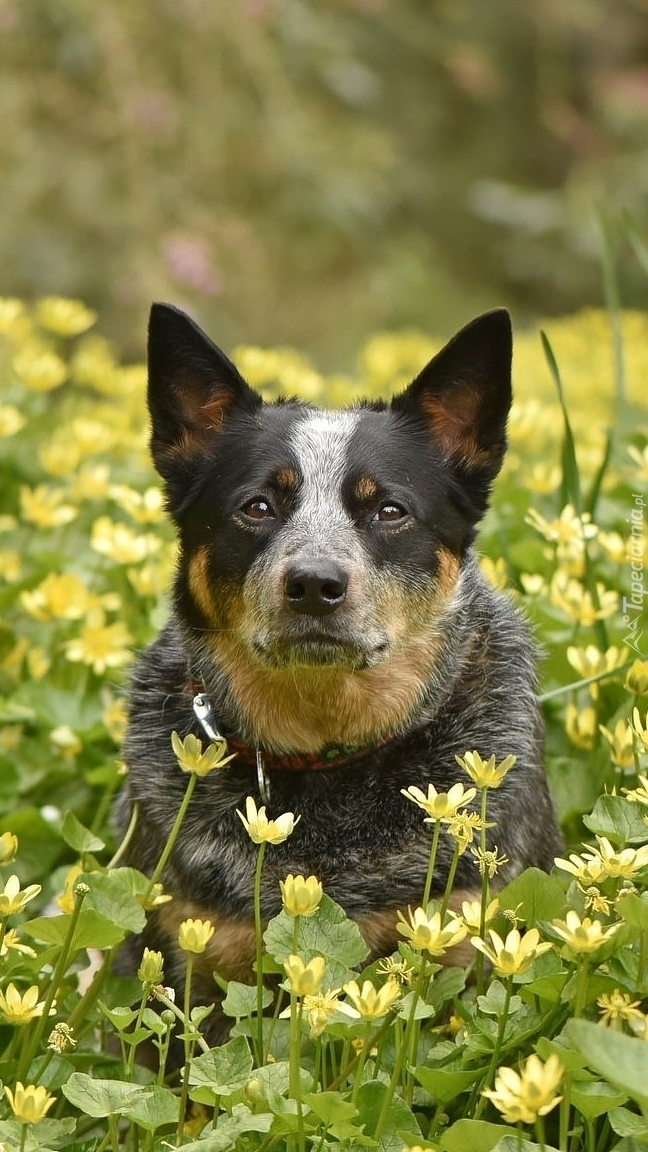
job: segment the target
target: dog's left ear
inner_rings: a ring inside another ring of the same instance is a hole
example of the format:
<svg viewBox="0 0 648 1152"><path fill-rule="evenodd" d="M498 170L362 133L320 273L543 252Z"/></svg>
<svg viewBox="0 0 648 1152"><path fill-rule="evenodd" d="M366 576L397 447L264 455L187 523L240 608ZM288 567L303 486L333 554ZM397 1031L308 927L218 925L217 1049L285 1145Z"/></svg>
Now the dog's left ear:
<svg viewBox="0 0 648 1152"><path fill-rule="evenodd" d="M463 328L426 366L407 389L392 400L392 410L425 422L431 435L445 458L465 476L490 483L501 467L506 447L506 422L512 398L511 379L512 337L510 316L506 309L497 309L479 316Z"/></svg>

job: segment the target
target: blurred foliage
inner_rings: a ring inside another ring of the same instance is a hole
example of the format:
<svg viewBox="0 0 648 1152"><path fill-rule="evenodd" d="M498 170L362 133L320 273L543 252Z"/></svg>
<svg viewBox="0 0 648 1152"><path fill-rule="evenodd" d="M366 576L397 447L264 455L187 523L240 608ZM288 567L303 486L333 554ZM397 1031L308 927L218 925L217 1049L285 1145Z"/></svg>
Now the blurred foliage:
<svg viewBox="0 0 648 1152"><path fill-rule="evenodd" d="M328 0L137 0L56 0L0 0L0 180L4 225L0 230L0 291L31 297L57 291L80 296L101 311L103 329L131 353L140 352L144 316L152 297L187 305L228 346L241 341L302 346L329 368L339 367L369 331L411 325L447 331L483 306L505 302L525 316L557 314L601 300L596 209L628 209L642 230L648 223L648 65L647 0ZM621 242L617 261L625 304L645 303L645 284L627 243Z"/></svg>

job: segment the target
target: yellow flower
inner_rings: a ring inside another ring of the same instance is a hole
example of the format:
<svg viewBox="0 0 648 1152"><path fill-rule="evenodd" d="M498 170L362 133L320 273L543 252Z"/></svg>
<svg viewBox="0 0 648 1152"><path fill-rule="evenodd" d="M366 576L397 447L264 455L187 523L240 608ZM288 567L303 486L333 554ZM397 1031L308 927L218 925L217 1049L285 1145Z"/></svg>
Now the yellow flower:
<svg viewBox="0 0 648 1152"><path fill-rule="evenodd" d="M397 929L408 941L413 948L426 951L434 956L440 956L467 936L467 928L461 919L452 915L442 927L441 912L436 912L430 919L422 907L418 907L413 911L408 908L409 924L399 910Z"/></svg>
<svg viewBox="0 0 648 1152"><path fill-rule="evenodd" d="M81 579L73 574L63 574L49 573L41 583L31 591L21 592L21 603L31 616L40 621L48 621L61 619L78 620L85 616L90 609L96 606L97 598L90 593Z"/></svg>
<svg viewBox="0 0 648 1152"><path fill-rule="evenodd" d="M21 513L24 521L35 524L39 528L45 529L61 527L70 523L77 515L77 509L72 505L63 503L64 499L64 494L61 490L42 485L33 488L23 485L20 490Z"/></svg>
<svg viewBox="0 0 648 1152"><path fill-rule="evenodd" d="M317 914L323 894L322 883L313 875L306 878L302 875L294 876L290 874L280 883L284 911L291 916L311 917Z"/></svg>
<svg viewBox="0 0 648 1152"><path fill-rule="evenodd" d="M75 445L66 437L62 439L54 438L38 447L38 457L43 468L48 475L60 478L65 477L71 477L77 470L80 459L80 453ZM72 486L71 494L76 496L76 485Z"/></svg>
<svg viewBox="0 0 648 1152"><path fill-rule="evenodd" d="M215 927L209 920L187 919L180 924L178 936L178 943L181 949L196 954L204 953L208 944L215 932Z"/></svg>
<svg viewBox="0 0 648 1152"><path fill-rule="evenodd" d="M593 953L613 937L621 926L620 922L616 923L604 928L600 921L585 917L582 922L576 910L570 909L566 914L565 920L553 919L551 923L556 933L564 940L569 952L574 955Z"/></svg>
<svg viewBox="0 0 648 1152"><path fill-rule="evenodd" d="M304 996L302 1005L304 1014L310 1027L310 1038L314 1039L322 1034L331 1018L338 1013L349 1015L349 1006L339 1001L339 989L324 992L320 991L316 994L309 994Z"/></svg>
<svg viewBox="0 0 648 1152"><path fill-rule="evenodd" d="M588 885L597 884L606 877L607 873L600 855L596 850L589 850L581 855L571 854L568 860L561 858L555 858L554 862L557 867L572 874L580 883Z"/></svg>
<svg viewBox="0 0 648 1152"><path fill-rule="evenodd" d="M567 734L571 742L578 747L589 750L594 748L597 728L596 719L596 710L592 707L588 707L581 710L574 704L569 704L566 709L565 726ZM589 687L596 687L595 684Z"/></svg>
<svg viewBox="0 0 648 1152"><path fill-rule="evenodd" d="M585 899L584 905L585 911L589 911L607 916L610 912L612 905L612 900L608 897L604 896L596 886L591 886L585 889L582 889Z"/></svg>
<svg viewBox="0 0 648 1152"><path fill-rule="evenodd" d="M467 751L463 757L455 755L456 761L468 774L478 788L498 788L509 771L514 765L517 759L516 755L509 755L497 765L494 753L485 762L478 751Z"/></svg>
<svg viewBox="0 0 648 1152"><path fill-rule="evenodd" d="M0 576L9 583L14 583L18 581L22 574L22 565L20 553L12 549L4 549L0 551Z"/></svg>
<svg viewBox="0 0 648 1152"><path fill-rule="evenodd" d="M66 876L64 890L59 896L55 897L55 901L59 908L66 914L70 914L74 911L76 904L76 899L75 892L76 882L83 873L83 866L79 863L75 863L69 870Z"/></svg>
<svg viewBox="0 0 648 1152"><path fill-rule="evenodd" d="M648 865L648 845L634 849L630 847L617 851L606 837L596 835L600 857L607 876L615 878L633 878Z"/></svg>
<svg viewBox="0 0 648 1152"><path fill-rule="evenodd" d="M96 675L103 675L108 668L115 668L128 662L131 658L131 652L127 646L132 644L132 637L121 621L106 626L103 613L99 611L92 614L82 629L79 637L65 643L65 655L70 662L81 662L91 667Z"/></svg>
<svg viewBox="0 0 648 1152"><path fill-rule="evenodd" d="M626 677L625 686L627 690L637 695L648 695L648 661L635 660L628 672Z"/></svg>
<svg viewBox="0 0 648 1152"><path fill-rule="evenodd" d="M548 522L532 507L525 518L526 522L537 530L549 543L565 544L592 539L597 535L597 526L591 523L591 517L589 513L583 513L580 517L576 513L573 505L567 504L563 509L558 519Z"/></svg>
<svg viewBox="0 0 648 1152"><path fill-rule="evenodd" d="M19 1123L24 1124L37 1123L44 1119L48 1111L55 1102L56 1098L48 1093L46 1088L42 1086L29 1085L23 1086L21 1082L16 1082L13 1091L5 1085L4 1091L14 1114Z"/></svg>
<svg viewBox="0 0 648 1152"><path fill-rule="evenodd" d="M396 1003L401 998L401 990L398 981L389 977L385 984L378 990L369 979L364 981L361 989L356 981L350 981L342 987L361 1017L366 1020L373 1020L385 1015Z"/></svg>
<svg viewBox="0 0 648 1152"><path fill-rule="evenodd" d="M461 906L462 914L462 918L469 932L479 932L481 928L481 900L463 901ZM487 906L485 910L485 926L494 921L498 915L500 910L499 901L496 897Z"/></svg>
<svg viewBox="0 0 648 1152"><path fill-rule="evenodd" d="M389 956L380 960L377 966L377 971L381 974L389 976L397 980L400 985L410 984L414 973L414 968L401 958L397 959L396 956Z"/></svg>
<svg viewBox="0 0 648 1152"><path fill-rule="evenodd" d="M540 574L534 573L520 573L520 581L523 591L530 596L545 596L548 590L548 586L545 580Z"/></svg>
<svg viewBox="0 0 648 1152"><path fill-rule="evenodd" d="M624 788L622 790L626 795L629 800L648 806L648 776L640 775L638 777L640 783L640 787L632 790Z"/></svg>
<svg viewBox="0 0 648 1152"><path fill-rule="evenodd" d="M73 758L80 753L83 747L81 740L68 725L59 725L50 732L50 741L61 754L67 758Z"/></svg>
<svg viewBox="0 0 648 1152"><path fill-rule="evenodd" d="M462 811L457 813L455 817L449 821L447 830L449 835L455 840L460 856L464 853L469 845L473 843L475 832L480 831L485 827L493 827L490 823L484 824L479 813Z"/></svg>
<svg viewBox="0 0 648 1152"><path fill-rule="evenodd" d="M13 950L27 956L35 958L37 954L32 948L22 942L16 930L12 929L6 931L0 947L0 956L6 956L10 950Z"/></svg>
<svg viewBox="0 0 648 1152"><path fill-rule="evenodd" d="M116 563L124 565L138 563L160 549L161 541L152 535L139 532L122 523L115 522L106 516L100 516L93 526L90 543L92 548L98 553L107 557Z"/></svg>
<svg viewBox="0 0 648 1152"><path fill-rule="evenodd" d="M609 747L611 758L614 764L623 769L632 768L634 764L633 731L628 722L621 718L616 722L613 732L602 725L598 726Z"/></svg>
<svg viewBox="0 0 648 1152"><path fill-rule="evenodd" d="M75 469L75 474L71 488L71 494L79 501L96 501L106 499L109 489L110 470L107 464L99 463L95 464L87 464L79 470Z"/></svg>
<svg viewBox="0 0 648 1152"><path fill-rule="evenodd" d="M17 324L24 316L24 304L20 299L8 297L0 297L0 333L6 334L10 333Z"/></svg>
<svg viewBox="0 0 648 1152"><path fill-rule="evenodd" d="M16 855L18 847L18 838L10 832L5 832L0 835L0 865L6 865L12 863Z"/></svg>
<svg viewBox="0 0 648 1152"><path fill-rule="evenodd" d="M28 988L22 996L13 982L8 985L5 993L0 992L0 1013L7 1023L20 1026L28 1023L33 1019L42 1015L45 1002L38 1000L39 992L38 986L34 985ZM50 1009L50 1014L54 1014L54 1001Z"/></svg>
<svg viewBox="0 0 648 1152"><path fill-rule="evenodd" d="M0 890L0 917L4 917L20 911L41 892L41 886L37 884L27 886L24 890L20 890L20 881L17 875L11 875L7 881L3 890Z"/></svg>
<svg viewBox="0 0 648 1152"><path fill-rule="evenodd" d="M125 702L121 699L109 699L104 709L102 719L111 737L117 744L121 744L125 735L128 721L128 717Z"/></svg>
<svg viewBox="0 0 648 1152"><path fill-rule="evenodd" d="M613 531L609 532L600 531L598 537L598 543L612 563L621 564L626 560L627 552L627 541L618 533Z"/></svg>
<svg viewBox="0 0 648 1152"><path fill-rule="evenodd" d="M438 793L433 784L428 784L427 795L415 785L410 786L406 789L401 789L401 794L416 804L427 813L428 819L424 822L450 821L456 816L459 809L469 803L476 794L476 789L472 788L466 789L460 782L452 786L447 793Z"/></svg>
<svg viewBox="0 0 648 1152"><path fill-rule="evenodd" d="M41 326L63 337L73 337L89 329L97 321L97 314L88 308L79 300L53 296L40 299L36 307L36 318Z"/></svg>
<svg viewBox="0 0 648 1152"><path fill-rule="evenodd" d="M0 404L0 437L9 437L14 435L22 429L26 423L26 419L15 406Z"/></svg>
<svg viewBox="0 0 648 1152"><path fill-rule="evenodd" d="M28 649L26 656L27 665L30 677L35 680L42 679L47 673L51 666L51 661L44 648L37 646Z"/></svg>
<svg viewBox="0 0 648 1152"><path fill-rule="evenodd" d="M64 1022L58 1022L54 1027L48 1038L48 1049L59 1055L78 1044L73 1035L73 1029Z"/></svg>
<svg viewBox="0 0 648 1152"><path fill-rule="evenodd" d="M257 810L253 797L246 797L246 817L238 809L237 812L253 842L259 844L266 842L275 845L283 842L291 835L297 822L301 819L300 815L295 818L291 811L281 815L275 820L269 820L266 815L265 805Z"/></svg>
<svg viewBox="0 0 648 1152"><path fill-rule="evenodd" d="M156 882L145 900L140 895L135 897L145 910L150 911L161 906L173 900L171 895L164 893L162 883Z"/></svg>
<svg viewBox="0 0 648 1152"><path fill-rule="evenodd" d="M215 769L223 767L233 759L235 754L227 756L227 742L223 739L209 745L203 753L202 740L189 733L183 740L175 730L171 738L173 750L182 771L201 777L205 776Z"/></svg>
<svg viewBox="0 0 648 1152"><path fill-rule="evenodd" d="M152 950L145 947L137 974L139 979L144 983L157 984L161 984L163 980L163 957L161 952Z"/></svg>
<svg viewBox="0 0 648 1152"><path fill-rule="evenodd" d="M640 1000L632 1001L630 995L617 988L610 994L601 994L597 999L597 1004L601 1010L601 1018L599 1023L610 1027L615 1030L621 1030L623 1022L630 1024L636 1020L643 1022L644 1014L639 1010Z"/></svg>
<svg viewBox="0 0 648 1152"><path fill-rule="evenodd" d="M626 662L626 655L616 646L612 646L602 652L592 644L585 647L568 646L567 651L567 659L582 679L588 679L593 676L611 675ZM598 696L599 688L598 683L593 683L588 686L590 693L595 700Z"/></svg>
<svg viewBox="0 0 648 1152"><path fill-rule="evenodd" d="M552 580L550 590L550 598L552 603L566 613L569 618L584 626L591 626L598 620L606 618L614 614L618 609L619 595L615 590L608 590L600 583L596 584L598 607L594 603L592 595L578 580L569 578L564 572L557 570Z"/></svg>
<svg viewBox="0 0 648 1152"><path fill-rule="evenodd" d="M508 858L505 854L499 855L496 845L492 850L484 850L480 847L472 848L471 853L477 864L479 872L481 876L488 874L489 878L493 878L504 864L508 863Z"/></svg>
<svg viewBox="0 0 648 1152"><path fill-rule="evenodd" d="M519 1073L507 1066L500 1067L496 1075L493 1089L484 1089L482 1094L488 1098L502 1114L505 1121L511 1124L523 1123L528 1124L534 1123L539 1116L544 1116L558 1104L563 1097L555 1094L563 1075L564 1069L559 1059L555 1054L551 1054L544 1065L535 1054L530 1056Z"/></svg>
<svg viewBox="0 0 648 1152"><path fill-rule="evenodd" d="M643 746L643 751L648 751L648 711L646 714L646 721L645 726L642 722L638 707L633 710L632 730L635 734Z"/></svg>
<svg viewBox="0 0 648 1152"><path fill-rule="evenodd" d="M486 555L480 558L480 567L482 572L491 585L497 589L502 591L506 589L509 583L508 576L508 571L506 562L501 556L495 561Z"/></svg>
<svg viewBox="0 0 648 1152"><path fill-rule="evenodd" d="M523 974L530 968L536 957L551 949L552 945L547 942L540 942L539 931L533 927L523 937L517 929L513 929L507 934L505 942L493 929L488 929L493 946L491 947L478 937L471 937L471 944L490 960L497 974L505 977Z"/></svg>
<svg viewBox="0 0 648 1152"><path fill-rule="evenodd" d="M283 964L284 970L290 986L291 993L300 996L314 996L319 993L324 977L326 966L325 958L321 956L315 956L306 964L300 956L291 954Z"/></svg>
<svg viewBox="0 0 648 1152"><path fill-rule="evenodd" d="M55 353L43 345L38 344L26 345L13 359L13 368L22 383L30 390L36 392L47 392L57 388L64 382L67 376L67 367L64 361Z"/></svg>
<svg viewBox="0 0 648 1152"><path fill-rule="evenodd" d="M138 523L142 524L162 522L166 517L164 494L158 486L151 486L142 493L126 485L113 485L110 489L110 494L113 500Z"/></svg>
<svg viewBox="0 0 648 1152"><path fill-rule="evenodd" d="M557 466L541 462L535 462L525 473L525 482L529 490L538 495L550 495L555 491L559 484L561 479L561 471Z"/></svg>

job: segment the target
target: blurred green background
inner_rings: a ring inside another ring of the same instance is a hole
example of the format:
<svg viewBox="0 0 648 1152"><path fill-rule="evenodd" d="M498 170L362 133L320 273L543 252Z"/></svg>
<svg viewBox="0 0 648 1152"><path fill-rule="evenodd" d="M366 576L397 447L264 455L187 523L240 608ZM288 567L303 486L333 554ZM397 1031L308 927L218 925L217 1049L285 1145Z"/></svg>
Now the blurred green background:
<svg viewBox="0 0 648 1152"><path fill-rule="evenodd" d="M100 327L130 354L141 355L146 314L152 298L171 300L189 309L226 348L238 343L293 344L313 353L324 368L343 367L369 332L411 326L444 335L482 308L508 303L519 322L602 302L597 211L603 206L611 221L628 210L641 230L648 224L648 0L123 0L0 0L0 293L28 297L49 293L76 295L101 311ZM646 306L646 280L619 228L615 257L625 306Z"/></svg>

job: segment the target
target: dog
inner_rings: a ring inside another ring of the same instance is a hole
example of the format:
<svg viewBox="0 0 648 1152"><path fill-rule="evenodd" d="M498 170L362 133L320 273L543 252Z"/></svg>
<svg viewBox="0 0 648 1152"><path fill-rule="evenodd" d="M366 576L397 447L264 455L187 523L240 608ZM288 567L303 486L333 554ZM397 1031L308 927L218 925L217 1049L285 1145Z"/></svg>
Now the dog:
<svg viewBox="0 0 648 1152"><path fill-rule="evenodd" d="M359 927L373 957L389 954L398 946L397 911L421 904L431 836L420 809L401 794L409 785L446 791L458 780L471 784L454 758L474 749L499 761L513 753L518 763L489 795L489 845L506 857L495 882L502 886L529 865L549 870L561 841L543 769L543 728L536 698L536 651L527 625L507 595L494 589L482 575L472 545L504 456L511 391L512 336L509 314L502 309L483 314L463 328L391 403L367 403L331 412L291 399L266 404L227 357L186 314L167 304L152 305L148 351L152 454L179 537L180 551L170 621L135 667L124 756L130 772L116 812L122 834L136 804L139 813L124 861L150 874L161 856L188 783L172 751L171 734L206 736L195 710L196 698L236 755L227 766L200 779L162 879L173 899L151 915L146 930L126 943L135 968L145 944L165 953L165 980L181 989L183 964L176 933L184 918L209 919L217 929L204 955L195 957L195 990L199 1002L215 1000L214 969L222 978L250 981L254 959L253 886L257 851L237 814L250 795L274 817L289 810L301 817L289 839L267 850L263 874L262 909L266 920L281 909L279 880L289 874L314 874ZM476 861L468 851L459 858L452 906L482 890ZM432 893L443 892L452 856L451 838L441 836Z"/></svg>

